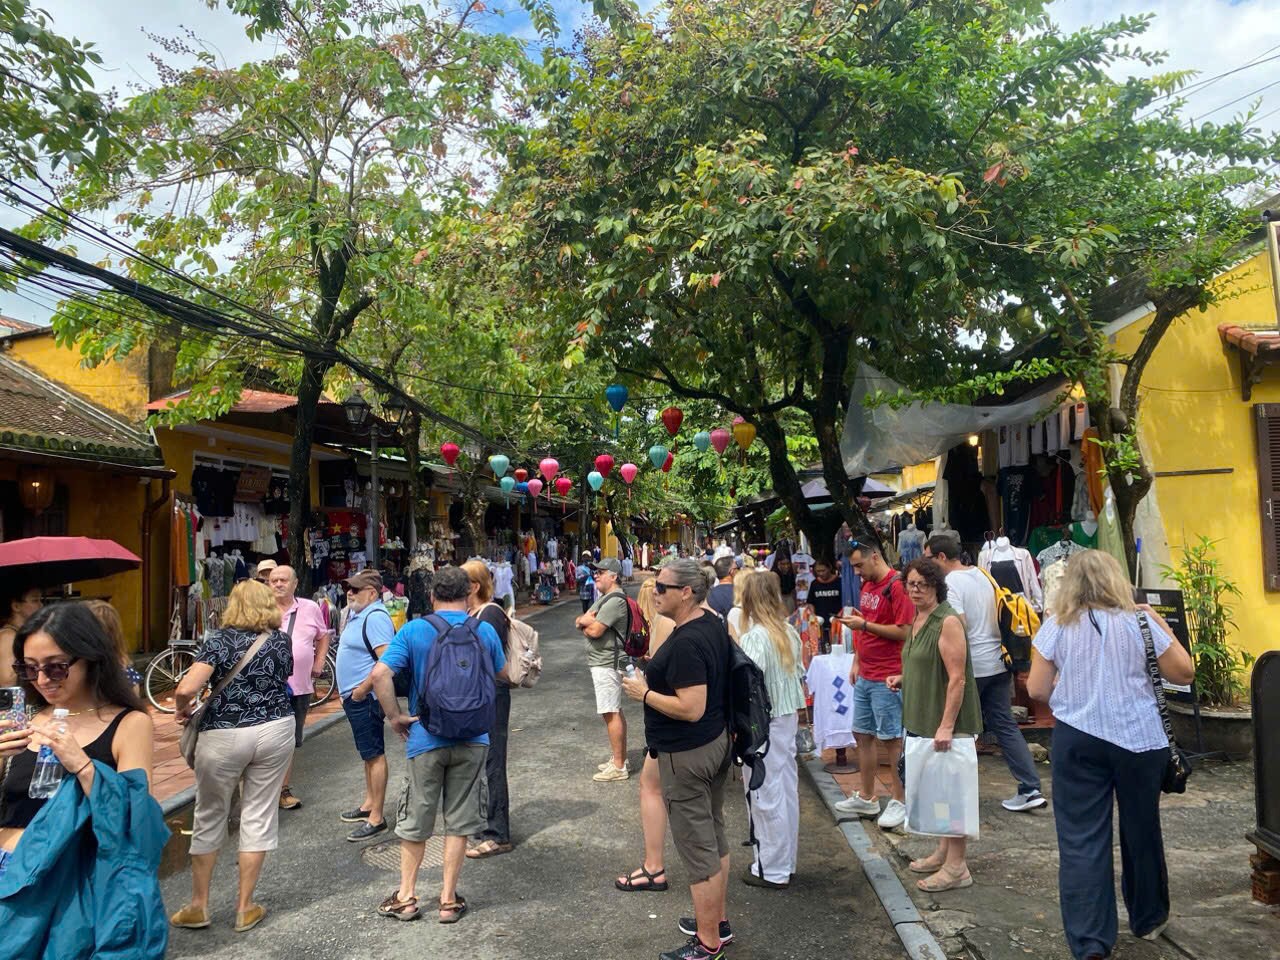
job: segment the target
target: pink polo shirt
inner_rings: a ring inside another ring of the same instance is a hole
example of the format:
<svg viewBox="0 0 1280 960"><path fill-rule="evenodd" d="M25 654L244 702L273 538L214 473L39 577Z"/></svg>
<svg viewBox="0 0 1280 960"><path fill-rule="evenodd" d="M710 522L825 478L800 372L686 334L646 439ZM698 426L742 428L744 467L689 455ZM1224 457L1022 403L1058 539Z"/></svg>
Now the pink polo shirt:
<svg viewBox="0 0 1280 960"><path fill-rule="evenodd" d="M288 682L293 696L314 693L314 685L311 673L315 658L317 643L329 630L320 607L316 602L303 598L295 598L292 605L283 612L281 630L291 635L294 670Z"/></svg>

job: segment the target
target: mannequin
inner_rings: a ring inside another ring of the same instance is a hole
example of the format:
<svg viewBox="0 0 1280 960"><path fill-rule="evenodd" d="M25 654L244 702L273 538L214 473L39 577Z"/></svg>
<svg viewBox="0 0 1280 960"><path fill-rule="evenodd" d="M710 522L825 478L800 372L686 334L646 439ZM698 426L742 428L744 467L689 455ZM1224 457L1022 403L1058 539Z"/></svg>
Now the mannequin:
<svg viewBox="0 0 1280 960"><path fill-rule="evenodd" d="M909 563L922 556L925 539L924 533L917 528L916 524L913 519L899 535L897 541L897 547L900 559L903 564Z"/></svg>
<svg viewBox="0 0 1280 960"><path fill-rule="evenodd" d="M1023 548L1013 546L1007 536L1001 536L996 539L990 558L990 574L998 583L1014 592L1023 594L1037 611L1042 610L1043 596L1039 580L1030 553Z"/></svg>
<svg viewBox="0 0 1280 960"><path fill-rule="evenodd" d="M1070 524L1071 538L1075 543L1088 548L1096 548L1098 544L1098 523L1095 515L1090 509L1084 513L1084 520Z"/></svg>

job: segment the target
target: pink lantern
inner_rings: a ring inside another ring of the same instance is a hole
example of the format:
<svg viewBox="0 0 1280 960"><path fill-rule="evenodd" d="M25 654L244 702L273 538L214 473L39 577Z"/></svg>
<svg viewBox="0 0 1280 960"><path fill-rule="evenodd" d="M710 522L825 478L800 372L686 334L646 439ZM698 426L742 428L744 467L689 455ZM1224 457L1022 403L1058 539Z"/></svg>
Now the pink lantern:
<svg viewBox="0 0 1280 960"><path fill-rule="evenodd" d="M572 488L573 484L571 479L566 476L560 476L555 480L554 485L557 493L562 497L566 497Z"/></svg>
<svg viewBox="0 0 1280 960"><path fill-rule="evenodd" d="M527 488L532 497L535 498L539 495L543 488L543 482L535 477L531 479L527 482Z"/></svg>
<svg viewBox="0 0 1280 960"><path fill-rule="evenodd" d="M555 479L560 467L558 461L549 457L542 460L539 465L540 472L547 483L552 483Z"/></svg>
<svg viewBox="0 0 1280 960"><path fill-rule="evenodd" d="M607 454L603 454L596 457L594 462L596 470L603 476L607 478L613 469L615 462L614 458Z"/></svg>
<svg viewBox="0 0 1280 960"><path fill-rule="evenodd" d="M458 458L460 453L460 449L457 444L450 442L441 443L440 452L447 465L452 467Z"/></svg>
<svg viewBox="0 0 1280 960"><path fill-rule="evenodd" d="M635 478L638 472L638 468L635 464L627 462L623 464L619 469L620 474L625 483L629 486Z"/></svg>
<svg viewBox="0 0 1280 960"><path fill-rule="evenodd" d="M721 428L717 428L711 431L710 438L711 444L716 451L718 455L722 455L727 448L732 439L732 435L727 429Z"/></svg>

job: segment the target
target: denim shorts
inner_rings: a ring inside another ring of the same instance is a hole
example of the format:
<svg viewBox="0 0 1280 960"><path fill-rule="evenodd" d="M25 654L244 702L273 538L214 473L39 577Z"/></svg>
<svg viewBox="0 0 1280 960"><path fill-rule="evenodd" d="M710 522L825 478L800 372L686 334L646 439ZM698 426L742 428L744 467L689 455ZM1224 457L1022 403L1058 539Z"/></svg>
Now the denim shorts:
<svg viewBox="0 0 1280 960"><path fill-rule="evenodd" d="M356 748L362 760L367 761L377 759L385 754L384 733L384 715L375 696L371 692L363 701L357 702L345 697L342 702L343 708L352 730Z"/></svg>
<svg viewBox="0 0 1280 960"><path fill-rule="evenodd" d="M858 735L872 735L881 740L894 740L902 737L902 704L900 691L889 690L884 681L875 681L859 676L854 688L853 699L853 732Z"/></svg>

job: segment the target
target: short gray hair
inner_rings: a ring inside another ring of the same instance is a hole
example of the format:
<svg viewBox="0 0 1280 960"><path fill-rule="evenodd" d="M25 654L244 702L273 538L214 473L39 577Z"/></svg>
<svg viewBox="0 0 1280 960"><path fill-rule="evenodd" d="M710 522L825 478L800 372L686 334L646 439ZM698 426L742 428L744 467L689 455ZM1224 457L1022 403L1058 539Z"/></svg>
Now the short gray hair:
<svg viewBox="0 0 1280 960"><path fill-rule="evenodd" d="M662 568L671 574L676 588L690 587L694 601L701 604L706 598L714 578L714 569L708 565L705 566L698 561L691 558L682 558L671 561Z"/></svg>

